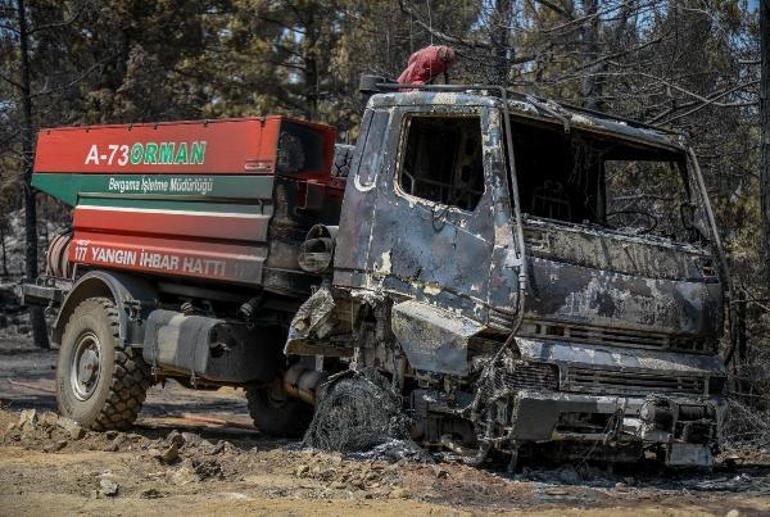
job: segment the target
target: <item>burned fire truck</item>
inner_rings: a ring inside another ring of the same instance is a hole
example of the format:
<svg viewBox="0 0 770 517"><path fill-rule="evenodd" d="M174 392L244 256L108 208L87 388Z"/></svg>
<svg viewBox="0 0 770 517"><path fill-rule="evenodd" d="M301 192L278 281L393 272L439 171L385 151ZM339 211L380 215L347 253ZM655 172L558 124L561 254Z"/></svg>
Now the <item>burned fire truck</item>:
<svg viewBox="0 0 770 517"><path fill-rule="evenodd" d="M74 207L72 230L51 242L46 275L23 288L27 303L46 303L55 315L50 334L59 347L57 382L59 411L94 429L125 428L135 420L150 384L174 378L190 387L243 386L257 427L267 433L299 436L309 424L314 405L335 396L335 385L377 378L408 419L410 436L424 445L472 451L468 460L479 464L491 450L522 458L540 449L559 457L586 457L629 462L651 454L670 465L711 465L725 414L725 370L717 351L726 316L729 282L719 238L696 157L678 136L661 129L492 86L422 85L405 88L376 78L364 78L368 98L355 148L334 147L335 131L331 127L285 117L51 129L39 132L33 186ZM339 398L337 407L353 406L379 394L367 388ZM348 413L344 425L357 426L357 417ZM338 418L340 411L314 419Z"/></svg>

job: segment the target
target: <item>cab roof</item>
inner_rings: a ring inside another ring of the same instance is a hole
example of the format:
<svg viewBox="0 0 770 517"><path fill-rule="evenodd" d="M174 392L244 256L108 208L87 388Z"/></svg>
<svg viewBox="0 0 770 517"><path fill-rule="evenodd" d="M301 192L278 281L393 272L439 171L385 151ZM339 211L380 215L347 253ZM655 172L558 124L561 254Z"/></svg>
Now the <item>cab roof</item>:
<svg viewBox="0 0 770 517"><path fill-rule="evenodd" d="M573 128L650 146L661 147L670 151L684 152L686 148L682 135L663 128L624 118L585 109L562 102L514 92L506 92L509 112L513 118L538 120L542 122L561 125L569 133ZM477 106L502 107L502 98L498 88L493 87L475 86L435 85L436 87L451 86L451 89L431 89L429 85L425 89L406 91L395 91L373 95L369 101L369 107L376 108L431 106Z"/></svg>

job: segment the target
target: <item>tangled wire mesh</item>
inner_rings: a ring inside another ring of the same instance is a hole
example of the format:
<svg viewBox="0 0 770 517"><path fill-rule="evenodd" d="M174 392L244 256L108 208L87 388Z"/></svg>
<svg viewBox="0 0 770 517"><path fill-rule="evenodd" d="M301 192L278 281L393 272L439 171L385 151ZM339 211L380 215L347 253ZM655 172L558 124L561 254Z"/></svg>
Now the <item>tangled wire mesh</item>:
<svg viewBox="0 0 770 517"><path fill-rule="evenodd" d="M322 387L319 402L312 421L304 437L304 445L315 448L343 452L363 452L392 440L409 440L409 419L402 410L400 397L391 389L386 378L373 369L365 369L359 372L349 371L332 378Z"/></svg>

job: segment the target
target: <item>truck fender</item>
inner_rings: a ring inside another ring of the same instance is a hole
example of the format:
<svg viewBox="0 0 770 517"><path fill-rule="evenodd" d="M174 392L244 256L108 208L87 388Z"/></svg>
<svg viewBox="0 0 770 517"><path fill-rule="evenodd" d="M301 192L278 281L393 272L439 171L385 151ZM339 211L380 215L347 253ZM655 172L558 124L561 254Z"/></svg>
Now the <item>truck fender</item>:
<svg viewBox="0 0 770 517"><path fill-rule="evenodd" d="M55 343L59 344L70 316L77 306L83 301L92 297L107 297L113 300L118 310L120 316L119 327L119 338L123 343L133 346L141 346L144 338L143 316L158 305L158 294L155 288L147 281L127 274L105 271L92 271L87 273L77 281L67 295L57 315L52 327L51 340Z"/></svg>
<svg viewBox="0 0 770 517"><path fill-rule="evenodd" d="M415 369L455 375L466 375L468 371L467 351L469 339L483 330L483 325L470 319L415 300L409 300L392 306L391 329L405 353L410 365Z"/></svg>

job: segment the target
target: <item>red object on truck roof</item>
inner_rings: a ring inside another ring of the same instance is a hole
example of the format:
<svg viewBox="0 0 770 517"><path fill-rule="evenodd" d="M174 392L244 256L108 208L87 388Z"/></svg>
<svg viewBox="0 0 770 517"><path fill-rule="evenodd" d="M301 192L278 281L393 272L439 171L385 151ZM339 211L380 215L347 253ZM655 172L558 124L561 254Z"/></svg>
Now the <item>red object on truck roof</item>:
<svg viewBox="0 0 770 517"><path fill-rule="evenodd" d="M411 55L408 62L408 66L399 77L397 81L400 84L425 84L440 74L446 72L455 59L455 52L451 47L445 46L434 46L432 45L419 50Z"/></svg>

